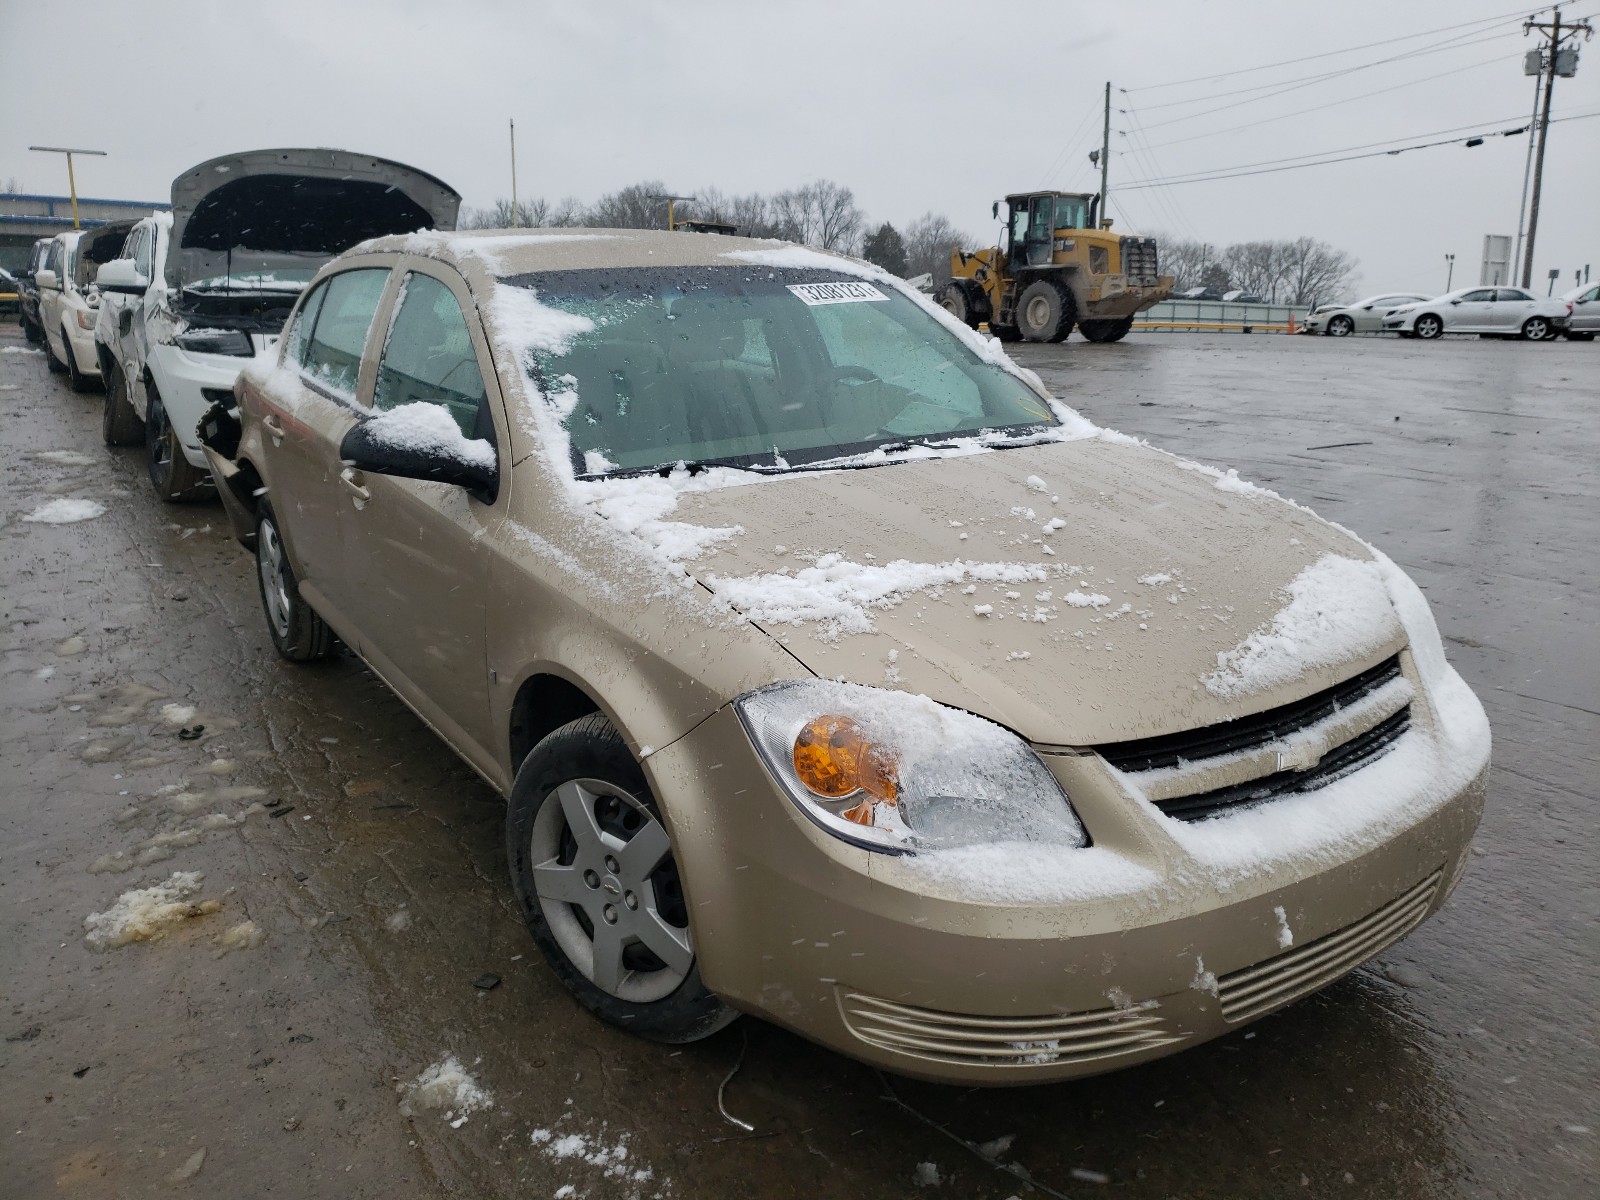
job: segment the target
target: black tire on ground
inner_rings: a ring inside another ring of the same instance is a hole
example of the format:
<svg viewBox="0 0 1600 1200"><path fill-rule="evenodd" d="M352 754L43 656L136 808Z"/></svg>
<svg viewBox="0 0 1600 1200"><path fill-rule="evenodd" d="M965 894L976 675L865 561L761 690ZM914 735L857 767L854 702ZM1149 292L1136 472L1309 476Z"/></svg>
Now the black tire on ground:
<svg viewBox="0 0 1600 1200"><path fill-rule="evenodd" d="M1350 336L1354 331L1353 321L1348 315L1340 314L1330 319L1326 332L1328 336L1341 337Z"/></svg>
<svg viewBox="0 0 1600 1200"><path fill-rule="evenodd" d="M82 393L92 390L96 382L93 378L82 373L76 362L76 355L64 326L61 332L63 344L66 349L66 370L71 391Z"/></svg>
<svg viewBox="0 0 1600 1200"><path fill-rule="evenodd" d="M142 444L145 438L145 425L127 398L126 380L120 366L112 359L103 370L105 393L102 427L103 440L107 446L130 446Z"/></svg>
<svg viewBox="0 0 1600 1200"><path fill-rule="evenodd" d="M24 317L20 319L26 341L30 344L37 345L45 340L42 327L38 324L28 320Z"/></svg>
<svg viewBox="0 0 1600 1200"><path fill-rule="evenodd" d="M53 374L64 374L67 370L66 365L57 357L51 344L41 328L41 338L46 358L46 363L48 371Z"/></svg>
<svg viewBox="0 0 1600 1200"><path fill-rule="evenodd" d="M278 529L277 519L269 503L262 501L257 510L257 534L256 543L257 579L270 639L279 656L291 662L304 663L325 659L333 652L335 640L332 630L299 594L297 579Z"/></svg>
<svg viewBox="0 0 1600 1200"><path fill-rule="evenodd" d="M970 328L976 329L979 321L967 290L960 282L952 281L945 285L940 297L940 305L953 316Z"/></svg>
<svg viewBox="0 0 1600 1200"><path fill-rule="evenodd" d="M162 400L152 384L147 383L148 405L145 423L145 440L148 475L158 496L167 503L186 503L200 498L207 493L202 485L209 476L190 464L184 454L180 440L169 422Z"/></svg>
<svg viewBox="0 0 1600 1200"><path fill-rule="evenodd" d="M1018 330L1024 339L1037 342L1060 341L1070 332L1075 316L1072 294L1051 280L1038 280L1025 288L1018 299L1015 313Z"/></svg>
<svg viewBox="0 0 1600 1200"><path fill-rule="evenodd" d="M1591 331L1570 331L1563 333L1567 340L1577 342L1588 342L1594 340L1596 334Z"/></svg>
<svg viewBox="0 0 1600 1200"><path fill-rule="evenodd" d="M1525 340L1535 342L1550 340L1551 336L1552 325L1547 318L1540 316L1534 316L1527 319L1523 324L1520 331L1521 335Z"/></svg>
<svg viewBox="0 0 1600 1200"><path fill-rule="evenodd" d="M990 322L990 334L1003 343L1015 343L1022 339L1021 332L1014 326L1000 325Z"/></svg>
<svg viewBox="0 0 1600 1200"><path fill-rule="evenodd" d="M610 1024L654 1041L680 1045L712 1035L739 1015L704 987L689 937L687 908L667 832L640 765L610 722L601 714L589 714L557 729L535 746L518 770L506 818L507 851L512 883L528 928L557 977L583 1007Z"/></svg>
<svg viewBox="0 0 1600 1200"><path fill-rule="evenodd" d="M1413 330L1416 337L1423 340L1431 340L1439 338L1444 330L1442 319L1432 313L1427 313L1418 317L1414 323Z"/></svg>
<svg viewBox="0 0 1600 1200"><path fill-rule="evenodd" d="M1134 319L1131 315L1125 318L1113 319L1085 320L1079 321L1078 328L1089 341L1097 343L1107 343L1121 340L1131 330Z"/></svg>

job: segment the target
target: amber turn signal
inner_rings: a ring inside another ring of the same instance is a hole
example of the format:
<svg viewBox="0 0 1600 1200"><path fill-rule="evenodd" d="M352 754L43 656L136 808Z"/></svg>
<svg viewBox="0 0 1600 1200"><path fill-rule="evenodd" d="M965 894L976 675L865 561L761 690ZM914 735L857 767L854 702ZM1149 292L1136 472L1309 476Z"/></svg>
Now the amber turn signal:
<svg viewBox="0 0 1600 1200"><path fill-rule="evenodd" d="M856 722L850 717L822 716L813 719L802 728L794 743L793 762L796 775L802 784L815 795L828 799L844 799L862 791L875 800L893 802L897 796L894 760L887 752L867 740ZM864 802L846 816L863 824L871 824L871 802Z"/></svg>

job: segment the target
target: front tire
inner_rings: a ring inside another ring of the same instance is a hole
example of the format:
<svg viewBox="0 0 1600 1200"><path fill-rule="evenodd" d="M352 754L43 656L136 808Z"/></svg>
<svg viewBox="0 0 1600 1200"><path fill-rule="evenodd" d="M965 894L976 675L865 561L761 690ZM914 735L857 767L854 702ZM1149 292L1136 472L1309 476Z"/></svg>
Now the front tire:
<svg viewBox="0 0 1600 1200"><path fill-rule="evenodd" d="M979 323L973 304L965 287L957 281L952 281L944 287L940 297L940 305L954 317L970 328L976 329Z"/></svg>
<svg viewBox="0 0 1600 1200"><path fill-rule="evenodd" d="M1028 286L1018 299L1016 310L1017 328L1024 339L1037 342L1050 342L1063 340L1070 332L1074 318L1072 295L1050 280L1039 280Z"/></svg>
<svg viewBox="0 0 1600 1200"><path fill-rule="evenodd" d="M1080 321L1077 326L1087 340L1096 343L1109 343L1119 341L1131 331L1134 319L1131 315L1120 319L1105 319Z"/></svg>
<svg viewBox="0 0 1600 1200"><path fill-rule="evenodd" d="M1328 336L1339 337L1347 337L1354 333L1353 321L1349 316L1340 314L1329 320L1326 332Z"/></svg>
<svg viewBox="0 0 1600 1200"><path fill-rule="evenodd" d="M1590 331L1572 331L1568 330L1563 334L1568 341L1577 342L1588 342L1594 340L1595 334Z"/></svg>
<svg viewBox="0 0 1600 1200"><path fill-rule="evenodd" d="M1419 316L1414 324L1413 331L1416 337L1423 340L1433 340L1439 338L1445 330L1442 319L1432 313Z"/></svg>
<svg viewBox="0 0 1600 1200"><path fill-rule="evenodd" d="M168 418L160 397L152 385L147 387L149 398L145 426L145 438L148 474L158 496L167 503L185 503L199 498L205 493L201 485L206 475L191 465L185 457L181 443Z"/></svg>
<svg viewBox="0 0 1600 1200"><path fill-rule="evenodd" d="M45 353L47 369L52 374L62 374L67 372L66 364L57 357L53 347L43 329L41 328L40 335ZM65 334L62 338L65 342Z"/></svg>
<svg viewBox="0 0 1600 1200"><path fill-rule="evenodd" d="M655 1041L678 1045L707 1037L732 1021L738 1014L703 986L690 936L686 904L669 836L640 765L610 722L601 714L590 714L559 728L534 747L518 771L507 814L507 851L513 886L530 932L557 977L583 1007L610 1024Z"/></svg>
<svg viewBox="0 0 1600 1200"><path fill-rule="evenodd" d="M89 392L93 386L92 378L82 373L77 365L75 352L65 327L60 331L66 354L65 368L71 390L77 393Z"/></svg>
<svg viewBox="0 0 1600 1200"><path fill-rule="evenodd" d="M269 634L274 648L280 657L295 663L307 663L327 658L334 649L334 636L330 628L299 594L297 579L283 543L275 515L270 505L263 500L257 512L256 549L258 583Z"/></svg>
<svg viewBox="0 0 1600 1200"><path fill-rule="evenodd" d="M128 400L126 378L119 364L111 360L103 373L106 384L102 426L103 441L109 446L131 446L141 444L145 438L145 425Z"/></svg>

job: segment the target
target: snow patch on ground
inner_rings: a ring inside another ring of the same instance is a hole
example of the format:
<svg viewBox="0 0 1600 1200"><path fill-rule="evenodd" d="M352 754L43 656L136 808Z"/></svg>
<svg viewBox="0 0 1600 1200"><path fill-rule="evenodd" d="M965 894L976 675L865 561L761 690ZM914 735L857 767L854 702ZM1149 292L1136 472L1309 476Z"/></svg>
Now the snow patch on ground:
<svg viewBox="0 0 1600 1200"><path fill-rule="evenodd" d="M42 349L22 347L4 347L0 352L6 354L31 355L41 355L45 352Z"/></svg>
<svg viewBox="0 0 1600 1200"><path fill-rule="evenodd" d="M77 498L60 498L48 502L22 518L25 523L61 524L74 523L96 518L105 513L106 507L97 501Z"/></svg>
<svg viewBox="0 0 1600 1200"><path fill-rule="evenodd" d="M927 1188L941 1186L941 1174L934 1162L920 1162L914 1167L913 1182L917 1187Z"/></svg>
<svg viewBox="0 0 1600 1200"><path fill-rule="evenodd" d="M614 1140L608 1140L603 1122L600 1133L561 1132L547 1128L536 1128L530 1132L530 1142L546 1159L565 1165L582 1164L595 1169L602 1178L626 1183L643 1184L654 1180L654 1170L649 1164L635 1157L629 1147L630 1135L625 1132L618 1134ZM557 1192L556 1196L574 1194L574 1186L569 1184ZM662 1189L669 1187L671 1181L663 1181Z"/></svg>
<svg viewBox="0 0 1600 1200"><path fill-rule="evenodd" d="M66 467L87 467L96 465L98 460L82 453L70 450L45 450L31 453L28 457L54 465Z"/></svg>
<svg viewBox="0 0 1600 1200"><path fill-rule="evenodd" d="M123 946L134 942L159 940L172 928L184 920L218 911L221 906L217 901L192 902L189 898L201 889L204 877L201 872L175 872L163 883L122 893L111 907L102 912L91 913L84 921L85 941L90 949L101 950Z"/></svg>
<svg viewBox="0 0 1600 1200"><path fill-rule="evenodd" d="M1308 667L1331 666L1349 662L1382 646L1398 632L1383 573L1375 562L1363 562L1335 554L1326 554L1302 571L1283 589L1289 601L1268 626L1258 630L1233 650L1219 653L1217 669L1202 680L1208 691L1227 700L1243 697L1301 677Z"/></svg>
<svg viewBox="0 0 1600 1200"><path fill-rule="evenodd" d="M444 1110L444 1119L457 1129L473 1114L494 1107L493 1096L482 1087L453 1054L447 1054L442 1059L426 1068L412 1081L398 1087L402 1097L400 1109L404 1116L413 1116L419 1110Z"/></svg>

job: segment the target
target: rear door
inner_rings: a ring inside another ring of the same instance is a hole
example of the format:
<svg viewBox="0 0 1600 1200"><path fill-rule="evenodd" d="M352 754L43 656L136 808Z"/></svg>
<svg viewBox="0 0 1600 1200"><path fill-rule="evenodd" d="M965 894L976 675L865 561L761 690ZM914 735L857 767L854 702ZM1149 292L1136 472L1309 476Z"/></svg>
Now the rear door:
<svg viewBox="0 0 1600 1200"><path fill-rule="evenodd" d="M355 397L370 381L372 364L367 345L392 272L388 266L361 266L326 277L307 296L294 318L281 363L287 371L271 376L263 389L260 419L271 446L261 470L303 594L340 637L359 650L359 573L346 557L340 521L349 486L341 479L340 443L362 411Z"/></svg>
<svg viewBox="0 0 1600 1200"><path fill-rule="evenodd" d="M361 654L430 722L461 750L492 772L484 602L488 568L487 530L504 510L509 481L508 464L501 462L501 492L491 504L470 496L462 487L343 469L346 488L340 511L347 566L359 573ZM448 412L466 437L507 444L493 365L476 311L465 285L449 268L417 262L403 275L381 350L372 395L374 413L418 403L439 405Z"/></svg>
<svg viewBox="0 0 1600 1200"><path fill-rule="evenodd" d="M1495 330L1501 332L1516 332L1528 317L1534 315L1538 302L1531 294L1521 289L1511 288L1498 288L1492 308L1492 325Z"/></svg>

